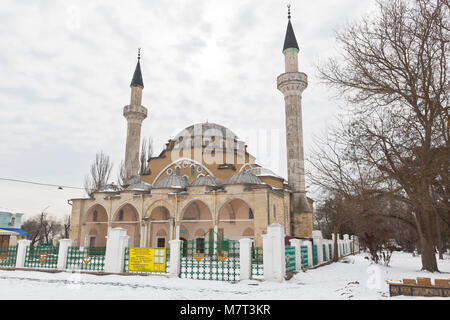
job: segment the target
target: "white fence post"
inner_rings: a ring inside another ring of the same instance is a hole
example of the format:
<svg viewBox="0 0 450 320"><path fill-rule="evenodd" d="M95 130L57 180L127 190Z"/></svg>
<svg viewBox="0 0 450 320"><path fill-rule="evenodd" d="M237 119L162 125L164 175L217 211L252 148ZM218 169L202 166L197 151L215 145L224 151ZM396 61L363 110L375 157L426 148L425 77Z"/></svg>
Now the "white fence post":
<svg viewBox="0 0 450 320"><path fill-rule="evenodd" d="M313 240L313 244L316 245L317 251L317 259L318 265L322 264L324 261L323 255L322 238L322 232L319 230L315 230L312 232Z"/></svg>
<svg viewBox="0 0 450 320"><path fill-rule="evenodd" d="M180 252L183 240L171 240L169 241L170 245L170 262L169 273L171 277L178 277L180 273L180 267L181 269L180 260Z"/></svg>
<svg viewBox="0 0 450 320"><path fill-rule="evenodd" d="M252 266L251 259L251 252L252 240L248 238L244 238L239 240L240 248L239 260L240 268L240 280L249 280L251 276L251 270Z"/></svg>
<svg viewBox="0 0 450 320"><path fill-rule="evenodd" d="M295 269L296 271L301 270L302 265L301 262L301 245L302 241L298 239L291 239L290 241L291 247L292 245L295 249L295 261L296 267Z"/></svg>
<svg viewBox="0 0 450 320"><path fill-rule="evenodd" d="M59 240L59 247L57 265L57 269L60 270L64 270L66 267L67 257L68 253L68 249L72 244L72 240L70 239L63 239Z"/></svg>
<svg viewBox="0 0 450 320"><path fill-rule="evenodd" d="M267 234L262 235L263 241L263 250L264 272L264 279L270 281L275 281L282 282L284 278L285 274L285 261L284 228L282 225L275 223L267 227Z"/></svg>
<svg viewBox="0 0 450 320"><path fill-rule="evenodd" d="M123 270L125 248L128 246L129 237L126 233L126 230L122 228L112 228L107 236L107 240L105 254L105 272L114 273L121 273Z"/></svg>
<svg viewBox="0 0 450 320"><path fill-rule="evenodd" d="M349 253L349 245L350 241L349 240L349 236L348 234L344 234L343 237L345 250L344 253L345 255Z"/></svg>
<svg viewBox="0 0 450 320"><path fill-rule="evenodd" d="M16 268L23 268L25 263L26 252L31 243L31 240L22 239L18 241L17 253L16 260Z"/></svg>

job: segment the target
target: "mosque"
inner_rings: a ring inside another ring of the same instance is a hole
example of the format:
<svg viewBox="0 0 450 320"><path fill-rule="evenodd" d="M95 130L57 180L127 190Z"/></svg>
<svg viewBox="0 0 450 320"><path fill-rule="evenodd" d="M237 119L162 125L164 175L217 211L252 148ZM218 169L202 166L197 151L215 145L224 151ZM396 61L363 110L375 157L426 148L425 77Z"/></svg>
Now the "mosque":
<svg viewBox="0 0 450 320"><path fill-rule="evenodd" d="M131 83L131 103L123 108L123 114L127 122L125 161L126 178L121 190L106 188L96 191L89 198L71 199L72 205L70 238L79 246L106 246L106 234L110 228L120 227L126 229L130 247L166 247L171 239L211 241L210 236L233 240L252 237L256 246L262 246L262 236L269 224L278 223L284 226L286 235L302 238L311 238L313 227L313 201L306 197L304 166L301 99L303 90L307 87L307 75L298 71L298 60L299 48L289 16L283 51L286 71L277 77L277 89L283 93L285 102L288 182L270 170L259 166L255 157L247 152L246 144L231 130L215 123L200 123L189 126L170 139L160 154L149 159L147 173L139 176L139 156L142 122L147 118L147 110L142 104L142 92L144 88L139 56Z"/></svg>

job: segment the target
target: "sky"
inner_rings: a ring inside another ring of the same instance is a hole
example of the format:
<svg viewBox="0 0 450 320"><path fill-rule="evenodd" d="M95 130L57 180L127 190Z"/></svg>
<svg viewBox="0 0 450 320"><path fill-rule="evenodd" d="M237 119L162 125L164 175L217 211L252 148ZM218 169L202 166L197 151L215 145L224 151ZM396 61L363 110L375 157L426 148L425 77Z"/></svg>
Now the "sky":
<svg viewBox="0 0 450 320"><path fill-rule="evenodd" d="M114 165L111 178L116 180L119 165L125 154L126 121L122 113L130 98L130 84L137 60L137 49L141 48L141 64L144 83L143 104L148 110L148 118L143 122L141 136L153 138L155 154L159 154L168 140L190 125L206 121L220 124L230 129L248 144L248 151L256 157L259 164L286 178L285 116L283 95L276 89L276 77L285 71L282 50L287 23L287 3L291 4L293 26L300 49L299 69L308 75L308 87L303 94L303 132L306 158L316 136L324 135L328 126L334 122L343 104L318 78L317 68L329 58L340 54L334 34L348 23L375 10L375 0L317 0L313 1L237 0L218 1L206 0L141 1L29 0L2 0L0 15L0 177L82 188L84 179L97 152L102 151L109 155ZM78 189L48 187L0 180L0 206L24 213L26 218L44 210L59 217L70 214L71 207L67 200L84 196L84 190Z"/></svg>

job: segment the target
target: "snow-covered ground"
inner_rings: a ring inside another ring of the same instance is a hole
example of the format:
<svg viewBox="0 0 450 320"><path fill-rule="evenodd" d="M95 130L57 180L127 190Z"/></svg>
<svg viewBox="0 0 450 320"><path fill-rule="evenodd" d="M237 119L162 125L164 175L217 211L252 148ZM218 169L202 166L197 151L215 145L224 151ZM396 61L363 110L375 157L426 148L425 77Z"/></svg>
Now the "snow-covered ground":
<svg viewBox="0 0 450 320"><path fill-rule="evenodd" d="M420 276L435 278L450 278L450 256L438 262L441 273L432 273L420 271L420 257L413 257L409 253L395 252L393 256L389 267L374 265L362 254L346 257L340 262L296 274L293 278L283 283L272 283L253 280L236 283L230 283L214 281L180 279L161 276L133 276L111 275L100 276L66 272L54 273L31 271L12 271L0 270L0 299L141 299L189 299L193 300L220 299L246 300L289 299L390 299L386 281L398 281L404 278L414 278ZM396 299L411 299L411 297L392 297ZM422 297L414 297L414 299L425 299Z"/></svg>

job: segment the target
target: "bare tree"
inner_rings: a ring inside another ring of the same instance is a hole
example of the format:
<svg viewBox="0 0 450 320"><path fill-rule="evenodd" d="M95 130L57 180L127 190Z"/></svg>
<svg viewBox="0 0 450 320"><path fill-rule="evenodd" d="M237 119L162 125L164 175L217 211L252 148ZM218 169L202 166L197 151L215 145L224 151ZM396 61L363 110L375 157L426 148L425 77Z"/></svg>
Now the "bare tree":
<svg viewBox="0 0 450 320"><path fill-rule="evenodd" d="M65 226L60 220L53 216L43 211L39 215L34 216L27 220L22 224L22 229L31 234L31 245L33 245L37 242L42 242L51 243L55 239L64 236L64 230Z"/></svg>
<svg viewBox="0 0 450 320"><path fill-rule="evenodd" d="M91 196L93 192L97 191L104 187L108 185L108 182L113 165L108 155L104 154L102 150L101 152L97 153L96 156L95 162L91 165L90 172L85 178L85 182L84 187L87 194Z"/></svg>
<svg viewBox="0 0 450 320"><path fill-rule="evenodd" d="M339 130L340 140L365 167L370 169L375 175L373 188L364 190L383 196L389 196L411 208L411 215L419 235L423 270L438 271L435 253L437 216L443 221L448 218L448 181L443 183L444 200L438 204L432 195L433 186L441 170L448 172L448 160L450 155L448 110L449 102L448 59L450 39L449 1L435 0L393 1L381 0L377 2L380 14L363 18L358 22L350 25L336 37L343 47L341 60L331 59L319 71L323 80L338 91L350 104L353 117L345 130Z"/></svg>
<svg viewBox="0 0 450 320"><path fill-rule="evenodd" d="M140 175L144 175L149 173L148 162L152 156L153 154L153 139L151 138L144 138L141 145L140 162L140 168L139 173Z"/></svg>

